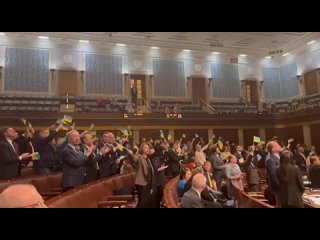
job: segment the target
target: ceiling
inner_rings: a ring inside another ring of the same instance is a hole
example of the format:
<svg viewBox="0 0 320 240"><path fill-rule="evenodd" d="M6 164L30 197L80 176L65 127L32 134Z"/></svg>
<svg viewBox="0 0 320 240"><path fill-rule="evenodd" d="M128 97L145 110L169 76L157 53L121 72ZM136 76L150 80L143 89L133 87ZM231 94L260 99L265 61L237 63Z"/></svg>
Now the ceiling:
<svg viewBox="0 0 320 240"><path fill-rule="evenodd" d="M68 42L83 40L89 40L93 44L106 45L118 43L125 43L129 47L137 49L144 49L151 46L156 46L164 49L168 49L180 51L183 49L188 49L192 51L205 52L218 52L232 54L236 55L241 54L260 56L274 55L281 54L291 51L303 46L310 41L320 38L320 32L16 32L11 34L20 37L35 37L39 35L44 35L49 36L52 40Z"/></svg>

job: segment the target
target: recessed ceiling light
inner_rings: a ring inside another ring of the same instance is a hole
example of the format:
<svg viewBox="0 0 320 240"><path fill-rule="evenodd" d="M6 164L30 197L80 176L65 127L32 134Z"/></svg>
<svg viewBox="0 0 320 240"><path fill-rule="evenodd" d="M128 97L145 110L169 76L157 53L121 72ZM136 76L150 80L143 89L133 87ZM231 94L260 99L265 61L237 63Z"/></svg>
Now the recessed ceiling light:
<svg viewBox="0 0 320 240"><path fill-rule="evenodd" d="M219 52L212 52L212 54L216 54L217 55L221 53Z"/></svg>
<svg viewBox="0 0 320 240"><path fill-rule="evenodd" d="M80 43L89 43L89 40L79 40Z"/></svg>
<svg viewBox="0 0 320 240"><path fill-rule="evenodd" d="M115 45L123 47L127 45L126 44L118 43Z"/></svg>
<svg viewBox="0 0 320 240"><path fill-rule="evenodd" d="M264 58L268 59L271 59L271 56L267 56Z"/></svg>
<svg viewBox="0 0 320 240"><path fill-rule="evenodd" d="M0 36L5 36L6 34L4 32L0 32Z"/></svg>
<svg viewBox="0 0 320 240"><path fill-rule="evenodd" d="M158 47L152 46L151 49L158 50L160 48Z"/></svg>
<svg viewBox="0 0 320 240"><path fill-rule="evenodd" d="M38 38L44 40L48 40L50 38L47 36L38 36Z"/></svg>
<svg viewBox="0 0 320 240"><path fill-rule="evenodd" d="M247 55L245 54L241 54L238 56L242 57L246 57Z"/></svg>
<svg viewBox="0 0 320 240"><path fill-rule="evenodd" d="M316 41L314 40L311 41L306 44L309 45L310 45L314 43Z"/></svg>
<svg viewBox="0 0 320 240"><path fill-rule="evenodd" d="M286 56L290 53L286 53L281 56Z"/></svg>
<svg viewBox="0 0 320 240"><path fill-rule="evenodd" d="M182 50L185 52L190 52L190 50L186 49Z"/></svg>

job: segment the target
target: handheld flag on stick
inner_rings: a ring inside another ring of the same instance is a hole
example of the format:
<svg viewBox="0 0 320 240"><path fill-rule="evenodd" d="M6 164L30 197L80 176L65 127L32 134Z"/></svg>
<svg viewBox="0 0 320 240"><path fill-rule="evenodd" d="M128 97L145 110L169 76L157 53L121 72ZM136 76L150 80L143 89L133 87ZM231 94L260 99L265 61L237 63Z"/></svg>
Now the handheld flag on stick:
<svg viewBox="0 0 320 240"><path fill-rule="evenodd" d="M63 122L67 124L71 124L73 120L73 118L72 117L68 115L64 115Z"/></svg>
<svg viewBox="0 0 320 240"><path fill-rule="evenodd" d="M35 132L33 127L31 123L31 122L23 118L21 118L22 123L25 125L27 131L31 132L33 135L34 133Z"/></svg>
<svg viewBox="0 0 320 240"><path fill-rule="evenodd" d="M223 144L222 140L218 140L218 141L217 145L220 150L224 149L223 148Z"/></svg>
<svg viewBox="0 0 320 240"><path fill-rule="evenodd" d="M36 152L32 154L32 159L31 157L32 161L40 160L40 154L37 152Z"/></svg>
<svg viewBox="0 0 320 240"><path fill-rule="evenodd" d="M96 128L95 124L92 123L89 128L89 130L93 137L97 136L96 135Z"/></svg>
<svg viewBox="0 0 320 240"><path fill-rule="evenodd" d="M165 138L164 135L163 130L160 130L160 136L163 140Z"/></svg>
<svg viewBox="0 0 320 240"><path fill-rule="evenodd" d="M118 148L120 151L123 151L124 147L121 143L120 145L119 143Z"/></svg>
<svg viewBox="0 0 320 240"><path fill-rule="evenodd" d="M185 133L183 133L182 136L182 138L186 138L187 137Z"/></svg>
<svg viewBox="0 0 320 240"><path fill-rule="evenodd" d="M261 140L260 143L260 144L264 145L266 142Z"/></svg>
<svg viewBox="0 0 320 240"><path fill-rule="evenodd" d="M125 137L129 136L129 131L126 129L122 129L120 130Z"/></svg>
<svg viewBox="0 0 320 240"><path fill-rule="evenodd" d="M167 139L169 142L172 138L171 134L168 134Z"/></svg>
<svg viewBox="0 0 320 240"><path fill-rule="evenodd" d="M260 137L254 136L253 139L253 143L260 143L261 141Z"/></svg>

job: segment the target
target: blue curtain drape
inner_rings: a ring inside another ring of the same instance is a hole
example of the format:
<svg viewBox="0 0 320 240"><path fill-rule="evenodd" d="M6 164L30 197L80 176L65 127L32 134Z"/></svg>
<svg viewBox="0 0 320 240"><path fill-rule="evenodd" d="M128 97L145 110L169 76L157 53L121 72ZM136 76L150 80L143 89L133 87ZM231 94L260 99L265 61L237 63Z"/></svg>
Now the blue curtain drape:
<svg viewBox="0 0 320 240"><path fill-rule="evenodd" d="M154 96L174 96L185 97L185 74L184 63L183 61L169 60L162 60L154 59L153 62L154 84Z"/></svg>
<svg viewBox="0 0 320 240"><path fill-rule="evenodd" d="M213 96L216 97L237 98L240 97L240 82L239 78L238 65L232 64L212 63L211 66L211 72L213 80Z"/></svg>
<svg viewBox="0 0 320 240"><path fill-rule="evenodd" d="M49 92L49 51L45 50L39 50L16 48L6 48L5 53L5 68L4 87L5 91L33 92Z"/></svg>
<svg viewBox="0 0 320 240"><path fill-rule="evenodd" d="M85 63L86 85L86 92L90 94L107 94L122 95L122 80L123 76L122 71L122 57L118 56L112 56L92 54L85 54Z"/></svg>

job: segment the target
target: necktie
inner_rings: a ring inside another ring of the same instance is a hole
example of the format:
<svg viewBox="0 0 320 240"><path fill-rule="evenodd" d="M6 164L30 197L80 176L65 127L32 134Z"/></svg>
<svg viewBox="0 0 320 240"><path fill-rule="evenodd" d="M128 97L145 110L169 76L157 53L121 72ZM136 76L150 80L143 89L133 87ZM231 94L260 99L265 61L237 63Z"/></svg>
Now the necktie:
<svg viewBox="0 0 320 240"><path fill-rule="evenodd" d="M208 171L207 173L209 185L212 189L213 187L213 186L210 174Z"/></svg>
<svg viewBox="0 0 320 240"><path fill-rule="evenodd" d="M17 143L13 142L13 146L15 151L18 156L19 156L19 147Z"/></svg>

